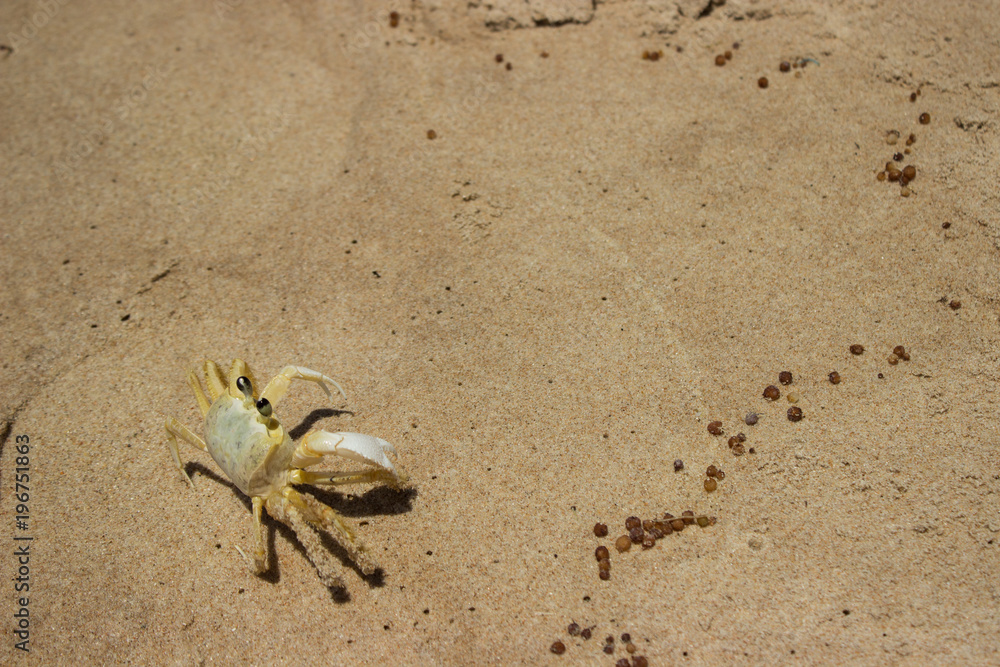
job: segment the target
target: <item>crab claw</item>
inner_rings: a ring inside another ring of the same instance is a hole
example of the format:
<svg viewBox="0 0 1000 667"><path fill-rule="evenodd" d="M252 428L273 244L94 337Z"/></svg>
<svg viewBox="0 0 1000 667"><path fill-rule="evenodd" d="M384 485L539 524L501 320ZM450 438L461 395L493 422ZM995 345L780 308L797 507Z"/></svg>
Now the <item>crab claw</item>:
<svg viewBox="0 0 1000 667"><path fill-rule="evenodd" d="M380 478L384 481L387 476L393 484L401 484L408 479L406 473L396 467L386 454L396 455L394 447L387 441L373 436L355 433L343 432L332 433L324 431L316 431L305 435L294 455L291 463L293 467L303 468L319 463L324 455L334 454L350 460L376 467L381 471ZM333 476L328 480L320 480L320 473L306 475L303 479L312 479L329 483L338 483L335 479L345 480L356 475L341 473Z"/></svg>
<svg viewBox="0 0 1000 667"><path fill-rule="evenodd" d="M396 451L390 443L382 439L372 436L357 433L337 432L330 435L340 439L335 446L335 454L362 463L373 465L396 475L396 468L386 454L390 453L395 457Z"/></svg>

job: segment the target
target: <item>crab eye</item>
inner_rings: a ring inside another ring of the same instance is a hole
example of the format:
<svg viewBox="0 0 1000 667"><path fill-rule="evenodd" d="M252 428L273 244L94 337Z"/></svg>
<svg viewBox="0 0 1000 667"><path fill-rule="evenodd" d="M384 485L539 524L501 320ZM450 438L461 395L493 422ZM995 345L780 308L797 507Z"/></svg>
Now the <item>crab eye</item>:
<svg viewBox="0 0 1000 667"><path fill-rule="evenodd" d="M250 397L252 396L252 386L250 381L246 376L242 376L237 379L236 384L237 387L245 396Z"/></svg>
<svg viewBox="0 0 1000 667"><path fill-rule="evenodd" d="M269 401L265 398L260 398L256 403L256 407L263 417L270 417L272 413L272 407Z"/></svg>

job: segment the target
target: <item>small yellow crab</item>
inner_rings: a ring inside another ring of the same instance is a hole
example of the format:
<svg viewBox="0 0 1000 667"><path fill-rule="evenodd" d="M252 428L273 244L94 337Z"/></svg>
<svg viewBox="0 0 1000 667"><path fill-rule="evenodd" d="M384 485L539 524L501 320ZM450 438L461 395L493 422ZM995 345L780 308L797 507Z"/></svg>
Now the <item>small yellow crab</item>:
<svg viewBox="0 0 1000 667"><path fill-rule="evenodd" d="M193 489L193 483L181 463L177 441L182 440L203 451L207 451L238 488L252 498L256 537L256 553L252 564L243 551L237 548L257 575L268 569L261 510L293 528L324 584L331 587L343 587L343 582L335 570L334 560L323 546L316 531L326 528L366 575L379 567L340 515L328 506L293 489L296 484L342 485L360 483L383 482L397 488L407 481L406 473L396 468L386 454L396 452L391 444L379 438L355 433L311 431L296 445L272 413L294 379L315 382L331 397L327 382L345 394L336 381L313 370L289 365L271 380L259 395L247 364L237 358L232 364L228 381L214 361L204 361L204 373L211 404L206 397L195 373L189 370L187 378L205 418L205 441L172 417L165 424L169 437L168 444L178 470ZM319 463L330 453L370 465L375 469L346 472L308 471L304 469Z"/></svg>

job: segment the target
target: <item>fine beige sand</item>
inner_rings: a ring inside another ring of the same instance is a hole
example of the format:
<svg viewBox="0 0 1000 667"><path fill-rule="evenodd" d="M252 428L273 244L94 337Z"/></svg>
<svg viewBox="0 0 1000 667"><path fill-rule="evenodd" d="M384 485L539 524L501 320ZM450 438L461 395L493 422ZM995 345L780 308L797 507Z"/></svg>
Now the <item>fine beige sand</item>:
<svg viewBox="0 0 1000 667"><path fill-rule="evenodd" d="M626 632L650 665L797 664L1000 664L1000 134L1000 16L995 3L774 0L298 2L81 2L49 0L0 5L0 260L2 664L613 664L628 654L619 636ZM331 403L313 384L297 384L276 415L299 438L310 428L367 433L392 441L413 482L404 492L371 486L309 491L344 514L381 563L381 573L367 578L329 541L347 589L327 590L291 530L267 519L271 571L253 577L235 548L253 549L251 506L204 452L182 449L193 491L172 467L163 423L171 415L201 434L201 417L184 375L206 358L227 365L244 358L263 379L294 363L341 380L348 397ZM611 580L600 581L593 550L622 534L626 517L654 518L688 509L717 517L717 524L664 537L650 550L611 551ZM899 183L875 179L912 132L916 139L897 165L917 168L906 198ZM15 496L18 439L28 438L27 508ZM15 649L16 612L29 609L30 654ZM785 369L795 378L774 404L761 396ZM755 453L733 457L726 440L742 430ZM711 463L726 473L713 494L702 486ZM25 543L29 592L14 592ZM797 392L804 419L788 421L788 393ZM593 628L591 640L568 636L570 622ZM911 359L889 364L896 345L904 345ZM611 526L607 539L593 536L598 520Z"/></svg>

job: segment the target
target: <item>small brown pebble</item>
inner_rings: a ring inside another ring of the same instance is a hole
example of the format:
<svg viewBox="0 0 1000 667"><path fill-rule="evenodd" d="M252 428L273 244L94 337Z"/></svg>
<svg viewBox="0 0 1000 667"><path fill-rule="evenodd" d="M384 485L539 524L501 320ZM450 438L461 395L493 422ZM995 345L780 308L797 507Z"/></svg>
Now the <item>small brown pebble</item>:
<svg viewBox="0 0 1000 667"><path fill-rule="evenodd" d="M941 225L943 229L949 229L951 226L951 222L945 222Z"/></svg>
<svg viewBox="0 0 1000 667"><path fill-rule="evenodd" d="M910 100L911 102L915 102L917 98L917 93L915 92L911 92L910 96Z"/></svg>
<svg viewBox="0 0 1000 667"><path fill-rule="evenodd" d="M709 465L706 471L706 475L709 477L715 477L718 471L717 467L714 465Z"/></svg>
<svg viewBox="0 0 1000 667"><path fill-rule="evenodd" d="M722 470L718 470L716 474L716 479L720 481L724 480L726 475L724 471Z"/></svg>
<svg viewBox="0 0 1000 667"><path fill-rule="evenodd" d="M732 45L732 49L734 50L738 50L740 47L740 43L738 42L734 42Z"/></svg>
<svg viewBox="0 0 1000 667"><path fill-rule="evenodd" d="M911 132L905 142L907 146L911 146L915 143L917 139L915 134L912 133Z"/></svg>
<svg viewBox="0 0 1000 667"><path fill-rule="evenodd" d="M577 623L573 622L568 626L567 631L570 636L579 636L581 632L581 627Z"/></svg>
<svg viewBox="0 0 1000 667"><path fill-rule="evenodd" d="M614 648L613 644L604 644L606 645L602 648L603 652L609 655L613 654L614 652Z"/></svg>
<svg viewBox="0 0 1000 667"><path fill-rule="evenodd" d="M768 80L766 77L762 77L758 79L758 84L759 88L764 89L768 88Z"/></svg>
<svg viewBox="0 0 1000 667"><path fill-rule="evenodd" d="M389 25L394 28L398 26L399 22L399 16L398 12L394 11L389 13Z"/></svg>
<svg viewBox="0 0 1000 667"><path fill-rule="evenodd" d="M735 445L739 443L739 439L735 436L731 436L733 437L730 437L727 444L730 449Z"/></svg>
<svg viewBox="0 0 1000 667"><path fill-rule="evenodd" d="M887 359L887 362L891 365L897 365L899 361L899 358L894 354L890 354Z"/></svg>
<svg viewBox="0 0 1000 667"><path fill-rule="evenodd" d="M656 51L650 52L649 56L649 60L653 62L655 62L659 60L662 55L662 51L657 50L659 51Z"/></svg>
<svg viewBox="0 0 1000 667"><path fill-rule="evenodd" d="M616 662L615 667L630 667L630 661L627 657L622 657Z"/></svg>
<svg viewBox="0 0 1000 667"><path fill-rule="evenodd" d="M628 643L627 643L625 647L626 651L630 654L634 654L635 653L637 649L635 645L630 642Z"/></svg>
<svg viewBox="0 0 1000 667"><path fill-rule="evenodd" d="M704 482L704 487L706 491L710 493L715 491L717 487L717 483L715 479L711 478L706 478Z"/></svg>
<svg viewBox="0 0 1000 667"><path fill-rule="evenodd" d="M644 656L633 656L632 661L632 667L648 667L648 659Z"/></svg>
<svg viewBox="0 0 1000 667"><path fill-rule="evenodd" d="M600 571L610 571L611 567L611 563L609 558L605 558L598 561L598 566Z"/></svg>
<svg viewBox="0 0 1000 667"><path fill-rule="evenodd" d="M652 527L648 532L653 538L658 540L664 538L664 533L658 527Z"/></svg>
<svg viewBox="0 0 1000 667"><path fill-rule="evenodd" d="M616 539L615 543L615 547L619 553L627 552L631 547L631 541L627 535L623 535Z"/></svg>
<svg viewBox="0 0 1000 667"><path fill-rule="evenodd" d="M912 165L908 165L903 168L902 173L903 177L910 181L914 180L916 175L916 168Z"/></svg>
<svg viewBox="0 0 1000 667"><path fill-rule="evenodd" d="M557 640L551 645L550 650L553 653L557 655L561 655L565 652L566 648L563 642Z"/></svg>
<svg viewBox="0 0 1000 667"><path fill-rule="evenodd" d="M599 545L595 550L595 557L598 561L610 558L610 553L607 547L603 545Z"/></svg>
<svg viewBox="0 0 1000 667"><path fill-rule="evenodd" d="M684 466L684 462L680 459L676 459L673 464L674 470L676 472L683 470Z"/></svg>
<svg viewBox="0 0 1000 667"><path fill-rule="evenodd" d="M903 197L909 197L912 193L911 189L905 186L903 187L902 187L900 191L900 195Z"/></svg>
<svg viewBox="0 0 1000 667"><path fill-rule="evenodd" d="M631 637L629 633L623 633L620 638L623 643L627 643L631 642Z"/></svg>
<svg viewBox="0 0 1000 667"><path fill-rule="evenodd" d="M758 415L752 412L747 414L744 420L748 426L752 426L758 423L759 419Z"/></svg>
<svg viewBox="0 0 1000 667"><path fill-rule="evenodd" d="M902 175L902 172L894 167L892 167L886 170L888 180L891 182L895 182L899 181Z"/></svg>
<svg viewBox="0 0 1000 667"><path fill-rule="evenodd" d="M435 131L435 130L432 129L427 131L427 139L432 140L436 139L437 135Z"/></svg>
<svg viewBox="0 0 1000 667"><path fill-rule="evenodd" d="M853 355L860 355L864 353L864 347L859 344L852 344L849 349Z"/></svg>
<svg viewBox="0 0 1000 667"><path fill-rule="evenodd" d="M898 152L893 155L893 160L897 162L901 162L904 158L904 154Z"/></svg>
<svg viewBox="0 0 1000 667"><path fill-rule="evenodd" d="M708 424L707 429L710 434L714 436L718 436L723 434L722 421L713 421Z"/></svg>
<svg viewBox="0 0 1000 667"><path fill-rule="evenodd" d="M643 60L649 60L649 51L647 50L643 50L642 55L643 56L641 56Z"/></svg>
<svg viewBox="0 0 1000 667"><path fill-rule="evenodd" d="M727 61L732 59L733 55L731 51L728 50L723 53L724 57Z"/></svg>
<svg viewBox="0 0 1000 667"><path fill-rule="evenodd" d="M756 454L755 449L754 447L750 447L748 451L748 453L752 454Z"/></svg>
<svg viewBox="0 0 1000 667"><path fill-rule="evenodd" d="M695 522L694 519L695 515L692 510L685 510L682 514L682 518L685 525L691 525Z"/></svg>
<svg viewBox="0 0 1000 667"><path fill-rule="evenodd" d="M789 408L787 412L787 416L788 420L792 422L796 422L800 421L803 417L803 413L801 408L794 406Z"/></svg>
<svg viewBox="0 0 1000 667"><path fill-rule="evenodd" d="M788 385L792 384L793 380L792 373L788 371L783 371L779 373L779 382L783 385Z"/></svg>
<svg viewBox="0 0 1000 667"><path fill-rule="evenodd" d="M505 66L505 69L508 71L512 70L512 63L508 62L507 62Z"/></svg>
<svg viewBox="0 0 1000 667"><path fill-rule="evenodd" d="M655 538L651 535L646 535L642 541L642 545L644 549L648 549L654 547L656 542Z"/></svg>
<svg viewBox="0 0 1000 667"><path fill-rule="evenodd" d="M654 521L652 520L647 519L642 521L642 526L644 530L648 532L652 529L654 525Z"/></svg>
<svg viewBox="0 0 1000 667"><path fill-rule="evenodd" d="M503 55L499 53L495 55L495 62L497 63L501 63L505 60Z"/></svg>
<svg viewBox="0 0 1000 667"><path fill-rule="evenodd" d="M956 311L962 307L962 305L961 301L957 300L953 300L947 305L954 311Z"/></svg>
<svg viewBox="0 0 1000 667"><path fill-rule="evenodd" d="M581 632L581 637L586 640L590 639L592 635L592 629L590 628L584 628Z"/></svg>
<svg viewBox="0 0 1000 667"><path fill-rule="evenodd" d="M601 569L603 570L599 570L599 577L601 580L605 580L605 581L610 579L610 572L609 570L605 570Z"/></svg>
<svg viewBox="0 0 1000 667"><path fill-rule="evenodd" d="M716 66L723 66L726 64L726 60L725 56L720 54L716 56L715 61Z"/></svg>
<svg viewBox="0 0 1000 667"><path fill-rule="evenodd" d="M745 452L744 445L738 444L733 447L732 452L734 456L742 456Z"/></svg>
<svg viewBox="0 0 1000 667"><path fill-rule="evenodd" d="M682 519L675 519L669 523L674 532L678 532L683 531L685 524Z"/></svg>
<svg viewBox="0 0 1000 667"><path fill-rule="evenodd" d="M744 433L740 432L741 433L738 433L736 437L739 442L742 443L746 441L746 436Z"/></svg>
<svg viewBox="0 0 1000 667"><path fill-rule="evenodd" d="M904 361L910 361L910 356L906 351L904 346L899 345L894 348L892 353Z"/></svg>
<svg viewBox="0 0 1000 667"><path fill-rule="evenodd" d="M881 181L885 181L887 176L885 171L881 171L876 175L876 179L881 182Z"/></svg>
<svg viewBox="0 0 1000 667"><path fill-rule="evenodd" d="M540 53L540 57L544 58L548 58L549 57L549 53L547 51L543 51Z"/></svg>
<svg viewBox="0 0 1000 667"><path fill-rule="evenodd" d="M831 384L835 385L841 383L841 378L838 372L834 371L829 374L828 378Z"/></svg>
<svg viewBox="0 0 1000 667"><path fill-rule="evenodd" d="M703 528L707 527L710 523L709 518L705 516L700 516L697 520L698 525Z"/></svg>
<svg viewBox="0 0 1000 667"><path fill-rule="evenodd" d="M787 61L782 61L779 65L779 70L786 73L790 71L791 67L790 63Z"/></svg>
<svg viewBox="0 0 1000 667"><path fill-rule="evenodd" d="M780 391L775 385L770 385L766 387L763 393L764 398L773 401L777 400L780 396Z"/></svg>
<svg viewBox="0 0 1000 667"><path fill-rule="evenodd" d="M631 530L637 527L642 527L642 522L639 518L634 516L629 516L625 522L625 526L627 530Z"/></svg>
<svg viewBox="0 0 1000 667"><path fill-rule="evenodd" d="M666 520L671 520L675 518L671 513L668 512L664 514L663 519Z"/></svg>
<svg viewBox="0 0 1000 667"><path fill-rule="evenodd" d="M918 119L920 124L925 125L929 124L931 121L930 113L925 112L921 113Z"/></svg>
<svg viewBox="0 0 1000 667"><path fill-rule="evenodd" d="M612 635L608 635L605 639L605 643L613 645L615 640L613 636Z"/></svg>
<svg viewBox="0 0 1000 667"><path fill-rule="evenodd" d="M644 537L644 532L641 527L637 527L629 530L629 538L633 543L638 544L642 542Z"/></svg>
<svg viewBox="0 0 1000 667"><path fill-rule="evenodd" d="M608 535L608 526L603 523L596 523L593 529L595 536L600 537L604 537Z"/></svg>

